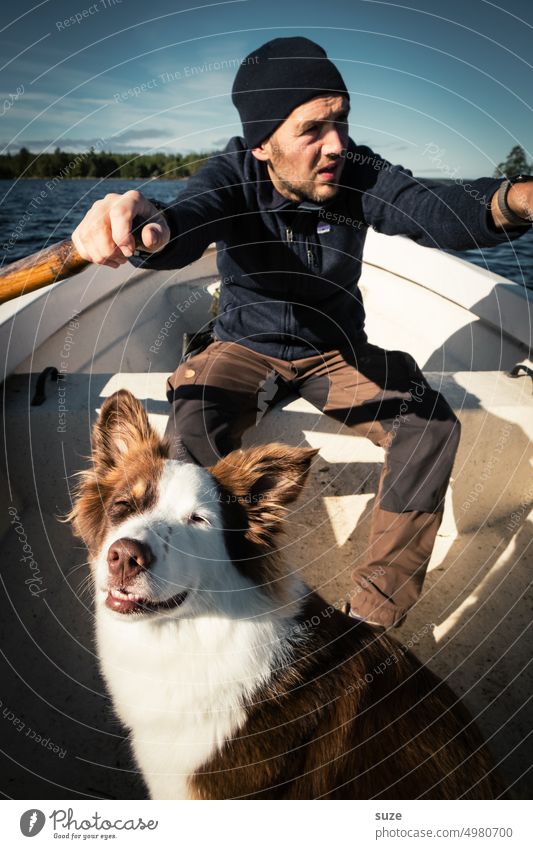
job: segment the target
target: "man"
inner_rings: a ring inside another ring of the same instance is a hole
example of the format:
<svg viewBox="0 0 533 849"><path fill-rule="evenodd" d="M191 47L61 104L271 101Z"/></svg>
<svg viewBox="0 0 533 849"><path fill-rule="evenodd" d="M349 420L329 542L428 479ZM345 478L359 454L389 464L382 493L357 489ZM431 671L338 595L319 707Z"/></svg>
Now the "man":
<svg viewBox="0 0 533 849"><path fill-rule="evenodd" d="M180 366L169 380L169 399L172 405L167 435L180 436L191 456L206 466L239 445L243 431L256 421L259 393L269 377L276 380L276 399L291 388L326 413L384 448L386 456L373 512L367 560L355 567L350 614L382 627L398 625L418 597L442 515L443 501L459 439L459 423L444 398L431 388L410 355L369 345L364 330L364 311L357 285L366 230L370 226L384 234L401 234L429 247L462 249L500 244L528 229L533 203L533 185L482 178L470 184L470 194L459 184L420 183L408 170L392 165L366 147L357 146L348 136L349 94L340 73L317 44L299 37L276 39L260 47L241 64L233 88L233 101L242 118L244 138L232 138L222 155L211 158L174 203L164 210L136 192L108 196L95 204L72 236L77 249L89 260L116 268L133 255L132 218L137 215L152 219L142 230L144 265L155 270L182 267L197 259L211 242L217 241L219 271L223 280L219 315L214 328L215 342Z"/></svg>

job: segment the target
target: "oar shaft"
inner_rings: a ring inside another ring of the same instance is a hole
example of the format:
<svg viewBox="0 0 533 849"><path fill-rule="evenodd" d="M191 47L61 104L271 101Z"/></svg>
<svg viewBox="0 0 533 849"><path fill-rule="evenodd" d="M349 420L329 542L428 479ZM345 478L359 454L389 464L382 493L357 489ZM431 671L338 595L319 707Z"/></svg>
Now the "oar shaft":
<svg viewBox="0 0 533 849"><path fill-rule="evenodd" d="M0 268L0 304L19 296L39 289L56 282L75 275L87 267L91 262L82 258L75 247L71 239L66 239L32 255ZM154 221L159 213L155 213L152 217L137 216L133 218L131 231L134 237L137 248L143 248L142 235L143 228Z"/></svg>
<svg viewBox="0 0 533 849"><path fill-rule="evenodd" d="M26 258L22 259L0 269L0 304L24 294L34 291L58 281L74 275L86 268L89 262L80 256L71 239L67 239Z"/></svg>

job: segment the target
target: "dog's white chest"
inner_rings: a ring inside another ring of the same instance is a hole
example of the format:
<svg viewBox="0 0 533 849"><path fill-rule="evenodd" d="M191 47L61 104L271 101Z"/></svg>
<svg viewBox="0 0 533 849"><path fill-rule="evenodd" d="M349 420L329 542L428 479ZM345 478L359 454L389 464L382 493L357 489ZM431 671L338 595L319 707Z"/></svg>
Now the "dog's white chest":
<svg viewBox="0 0 533 849"><path fill-rule="evenodd" d="M260 625L245 621L201 618L155 628L148 622L117 622L115 618L105 615L99 617L97 632L102 669L112 695L115 709L122 721L131 729L133 750L152 797L165 799L188 798L187 780L243 726L246 720L244 697L254 691L271 673L273 658L272 647L277 641L273 640L272 625Z"/></svg>

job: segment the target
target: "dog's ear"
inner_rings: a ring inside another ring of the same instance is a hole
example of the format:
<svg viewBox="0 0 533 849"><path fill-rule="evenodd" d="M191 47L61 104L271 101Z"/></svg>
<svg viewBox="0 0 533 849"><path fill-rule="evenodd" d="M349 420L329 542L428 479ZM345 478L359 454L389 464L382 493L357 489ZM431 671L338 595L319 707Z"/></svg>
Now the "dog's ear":
<svg viewBox="0 0 533 849"><path fill-rule="evenodd" d="M93 460L96 467L104 466L110 468L123 463L127 455L142 448L149 449L158 456L166 456L166 446L150 425L145 409L138 399L128 390L119 390L105 400L99 417L93 428L92 441Z"/></svg>
<svg viewBox="0 0 533 849"><path fill-rule="evenodd" d="M128 390L119 390L104 401L100 415L93 428L92 437L92 465L78 475L78 483L73 492L73 507L64 520L72 522L75 533L82 538L90 550L95 552L100 544L106 529L106 503L117 477L129 469L130 458L134 453L143 452L145 462L156 464L168 455L168 446L151 427L143 406Z"/></svg>
<svg viewBox="0 0 533 849"><path fill-rule="evenodd" d="M302 489L309 471L312 458L318 453L316 449L290 447L279 443L274 443L255 447L250 449L234 451L219 461L209 470L231 500L239 502L246 511L248 518L248 529L246 535L251 542L272 546L274 533L280 529L287 505L295 500Z"/></svg>

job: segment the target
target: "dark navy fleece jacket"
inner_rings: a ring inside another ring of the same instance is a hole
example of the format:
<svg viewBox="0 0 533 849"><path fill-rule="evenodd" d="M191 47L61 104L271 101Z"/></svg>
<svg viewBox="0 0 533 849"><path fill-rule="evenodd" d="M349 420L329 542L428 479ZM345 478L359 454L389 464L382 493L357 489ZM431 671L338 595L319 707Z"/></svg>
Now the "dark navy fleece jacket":
<svg viewBox="0 0 533 849"><path fill-rule="evenodd" d="M235 136L223 152L208 161L166 211L171 229L171 242L162 252L143 260L144 267L156 269L182 268L200 257L210 243L217 242L217 262L222 281L220 312L214 327L217 339L236 341L268 356L292 360L334 349L351 348L364 338L364 310L358 285L366 230L370 226L382 234L406 236L425 246L458 250L496 245L518 236L527 228L503 232L495 229L487 206L501 181L484 177L465 185L419 181L408 169L392 165L367 147L348 142L338 195L327 204L295 203L283 198L274 188L264 163L258 161L245 146L244 140Z"/></svg>

